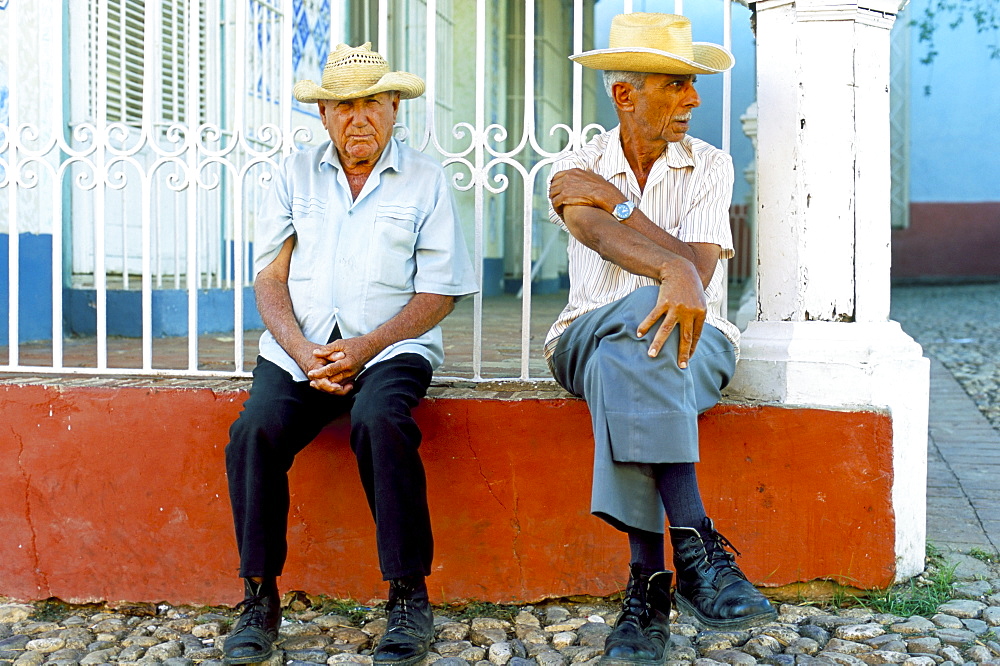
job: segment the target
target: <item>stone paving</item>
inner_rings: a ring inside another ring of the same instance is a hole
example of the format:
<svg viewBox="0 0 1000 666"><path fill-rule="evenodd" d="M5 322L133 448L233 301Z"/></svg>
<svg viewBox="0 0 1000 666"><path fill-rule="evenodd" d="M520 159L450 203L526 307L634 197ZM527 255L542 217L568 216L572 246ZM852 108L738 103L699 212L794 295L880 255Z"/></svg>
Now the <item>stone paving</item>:
<svg viewBox="0 0 1000 666"><path fill-rule="evenodd" d="M956 599L942 604L930 618L875 614L862 607L835 610L812 605L782 604L775 622L745 630L701 631L693 619L673 612L667 664L706 666L721 664L903 664L907 666L950 666L958 664L1000 664L1000 593L978 594L986 589L1000 589L999 578L958 589L960 593L977 599ZM66 607L9 603L0 605L0 664L19 666L97 666L103 664L186 666L221 666L221 647L235 615L230 610L143 605L118 608ZM597 664L617 611L613 604L599 600L581 603L554 603L516 608L501 607L507 617L488 616L460 617L446 608L436 608L434 644L422 666L560 666ZM370 651L386 627L379 609L353 608L352 617L313 609L301 595L286 595L286 607L277 649L266 666L324 664L372 664Z"/></svg>
<svg viewBox="0 0 1000 666"><path fill-rule="evenodd" d="M908 666L1000 664L1000 565L996 561L1000 538L1000 435L995 428L1000 418L1000 328L996 319L1000 284L955 287L914 287L893 289L893 317L924 346L932 360L928 495L928 537L945 558L913 582L917 588L927 585L935 566L955 566L954 598L925 614L908 617L874 613L862 605L782 604L776 622L742 631L709 631L698 627L693 619L673 612L668 664L904 664ZM0 666L146 664L219 666L224 638L234 619L233 610L145 604L75 607L53 602L26 604L0 598ZM604 640L617 613L614 600L561 600L520 607L435 608L436 638L426 663L441 666L556 666L597 663ZM269 664L371 663L370 651L386 625L380 606L337 605L299 593L285 595L285 615L278 647Z"/></svg>
<svg viewBox="0 0 1000 666"><path fill-rule="evenodd" d="M946 552L961 577L983 577L989 574L985 563L969 555L970 551L995 556L1000 550L1000 431L1000 323L997 313L1000 308L1000 287L999 283L895 287L892 292L892 317L923 346L926 355L931 358L931 391L928 448L928 541Z"/></svg>

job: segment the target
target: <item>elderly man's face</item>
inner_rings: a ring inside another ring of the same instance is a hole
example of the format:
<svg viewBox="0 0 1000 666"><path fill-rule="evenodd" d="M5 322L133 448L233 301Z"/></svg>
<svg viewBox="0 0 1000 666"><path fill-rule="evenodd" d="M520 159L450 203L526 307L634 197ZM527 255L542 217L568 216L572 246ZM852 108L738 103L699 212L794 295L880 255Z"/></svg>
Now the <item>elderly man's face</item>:
<svg viewBox="0 0 1000 666"><path fill-rule="evenodd" d="M700 105L700 99L694 85L696 78L691 75L649 74L642 89L633 91L634 120L640 133L650 141L679 142L688 131L693 109Z"/></svg>
<svg viewBox="0 0 1000 666"><path fill-rule="evenodd" d="M374 165L391 138L399 103L398 92L384 92L367 97L341 101L319 101L319 108L321 119L345 167L352 167L368 163Z"/></svg>

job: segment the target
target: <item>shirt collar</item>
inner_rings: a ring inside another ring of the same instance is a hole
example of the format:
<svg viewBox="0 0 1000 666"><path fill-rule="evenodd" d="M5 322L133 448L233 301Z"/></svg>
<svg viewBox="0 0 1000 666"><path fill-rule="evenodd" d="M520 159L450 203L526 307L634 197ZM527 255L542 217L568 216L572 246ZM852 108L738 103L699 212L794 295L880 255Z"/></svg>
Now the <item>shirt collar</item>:
<svg viewBox="0 0 1000 666"><path fill-rule="evenodd" d="M619 174L632 174L631 169L625 157L621 144L620 125L609 131L608 141L599 170L601 176L606 179ZM673 142L669 143L666 151L657 159L657 163L664 162L669 168L680 168L693 167L694 163L690 137L685 135L680 142ZM657 170L657 164L654 164L653 171Z"/></svg>
<svg viewBox="0 0 1000 666"><path fill-rule="evenodd" d="M375 166L372 173L379 173L390 168L398 172L400 171L400 152L397 146L397 139L392 137L383 152ZM338 171L341 171L341 165L334 145L331 139L328 144L320 161L320 170L325 164Z"/></svg>
<svg viewBox="0 0 1000 666"><path fill-rule="evenodd" d="M669 143L666 153L666 162L669 167L674 168L678 168L695 167L691 138L685 134L681 141Z"/></svg>
<svg viewBox="0 0 1000 666"><path fill-rule="evenodd" d="M600 163L599 173L603 178L607 179L620 174L631 174L631 169L626 160L621 146L620 135L620 126L617 126L609 131L607 144L605 148L603 158Z"/></svg>

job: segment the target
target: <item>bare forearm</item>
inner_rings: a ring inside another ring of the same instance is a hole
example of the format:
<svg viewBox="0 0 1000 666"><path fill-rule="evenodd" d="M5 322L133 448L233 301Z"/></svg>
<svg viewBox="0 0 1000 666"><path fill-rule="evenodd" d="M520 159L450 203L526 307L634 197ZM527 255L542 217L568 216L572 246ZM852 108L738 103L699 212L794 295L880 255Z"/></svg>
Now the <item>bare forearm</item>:
<svg viewBox="0 0 1000 666"><path fill-rule="evenodd" d="M650 267L634 269L626 266L637 252L643 252L642 241L623 231L622 227L632 231L673 256L653 255L654 264L659 265L665 260L673 264L678 259L686 260L694 266L701 278L702 286L706 288L716 270L721 248L711 243L690 243L681 241L648 218L644 212L637 208L621 223L613 215L614 210L625 198L621 191L603 178L590 171L574 168L555 173L550 181L549 195L553 208L566 223L573 235L607 259L635 273L649 275ZM616 252L615 247L619 239L630 245L622 252Z"/></svg>
<svg viewBox="0 0 1000 666"><path fill-rule="evenodd" d="M303 359L299 359L305 346L316 346L305 338L295 316L287 284L278 280L259 276L254 285L257 307L265 326L281 347L301 365Z"/></svg>
<svg viewBox="0 0 1000 666"><path fill-rule="evenodd" d="M582 243L599 254L604 259L636 275L641 275L662 281L683 272L693 271L697 275L692 257L685 256L684 252L676 252L632 228L619 222L599 209L587 206L567 206L564 210L564 219L572 234ZM673 239L678 244L691 251L687 245ZM656 227L644 217L649 225ZM661 232L672 239L666 232Z"/></svg>
<svg viewBox="0 0 1000 666"><path fill-rule="evenodd" d="M365 336L368 340L369 348L373 356L389 346L403 340L419 337L442 321L454 308L454 297L429 293L417 293L411 299L396 315Z"/></svg>
<svg viewBox="0 0 1000 666"><path fill-rule="evenodd" d="M620 223L637 232L659 246L694 263L696 258L694 253L689 244L682 241L655 224L641 211L637 208L630 217Z"/></svg>
<svg viewBox="0 0 1000 666"><path fill-rule="evenodd" d="M331 393L343 395L352 390L354 378L363 371L369 361L389 346L403 340L418 337L440 322L453 308L454 297L427 293L418 293L394 316L370 333L357 337L337 340L315 351L315 355L327 363L307 374L313 387Z"/></svg>

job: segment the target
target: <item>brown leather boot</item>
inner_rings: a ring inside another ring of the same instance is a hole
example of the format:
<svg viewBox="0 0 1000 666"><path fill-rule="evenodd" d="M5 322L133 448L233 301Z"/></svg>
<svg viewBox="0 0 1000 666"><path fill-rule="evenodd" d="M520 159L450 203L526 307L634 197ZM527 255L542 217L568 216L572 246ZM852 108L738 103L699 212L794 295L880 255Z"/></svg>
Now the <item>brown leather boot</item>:
<svg viewBox="0 0 1000 666"><path fill-rule="evenodd" d="M672 576L671 571L643 572L638 564L631 564L630 577L623 600L623 607L612 632L606 639L605 650L599 662L604 666L628 666L641 665L648 666L664 664L666 648L669 639L670 591Z"/></svg>
<svg viewBox="0 0 1000 666"><path fill-rule="evenodd" d="M724 548L731 548L738 556L739 553L726 538L716 531L710 519L706 519L702 532L692 528L671 527L669 531L674 553L677 585L674 599L679 611L692 615L706 627L722 629L740 629L768 622L776 617L777 613L770 603L747 579L735 562L735 556ZM702 533L709 535L703 540Z"/></svg>

